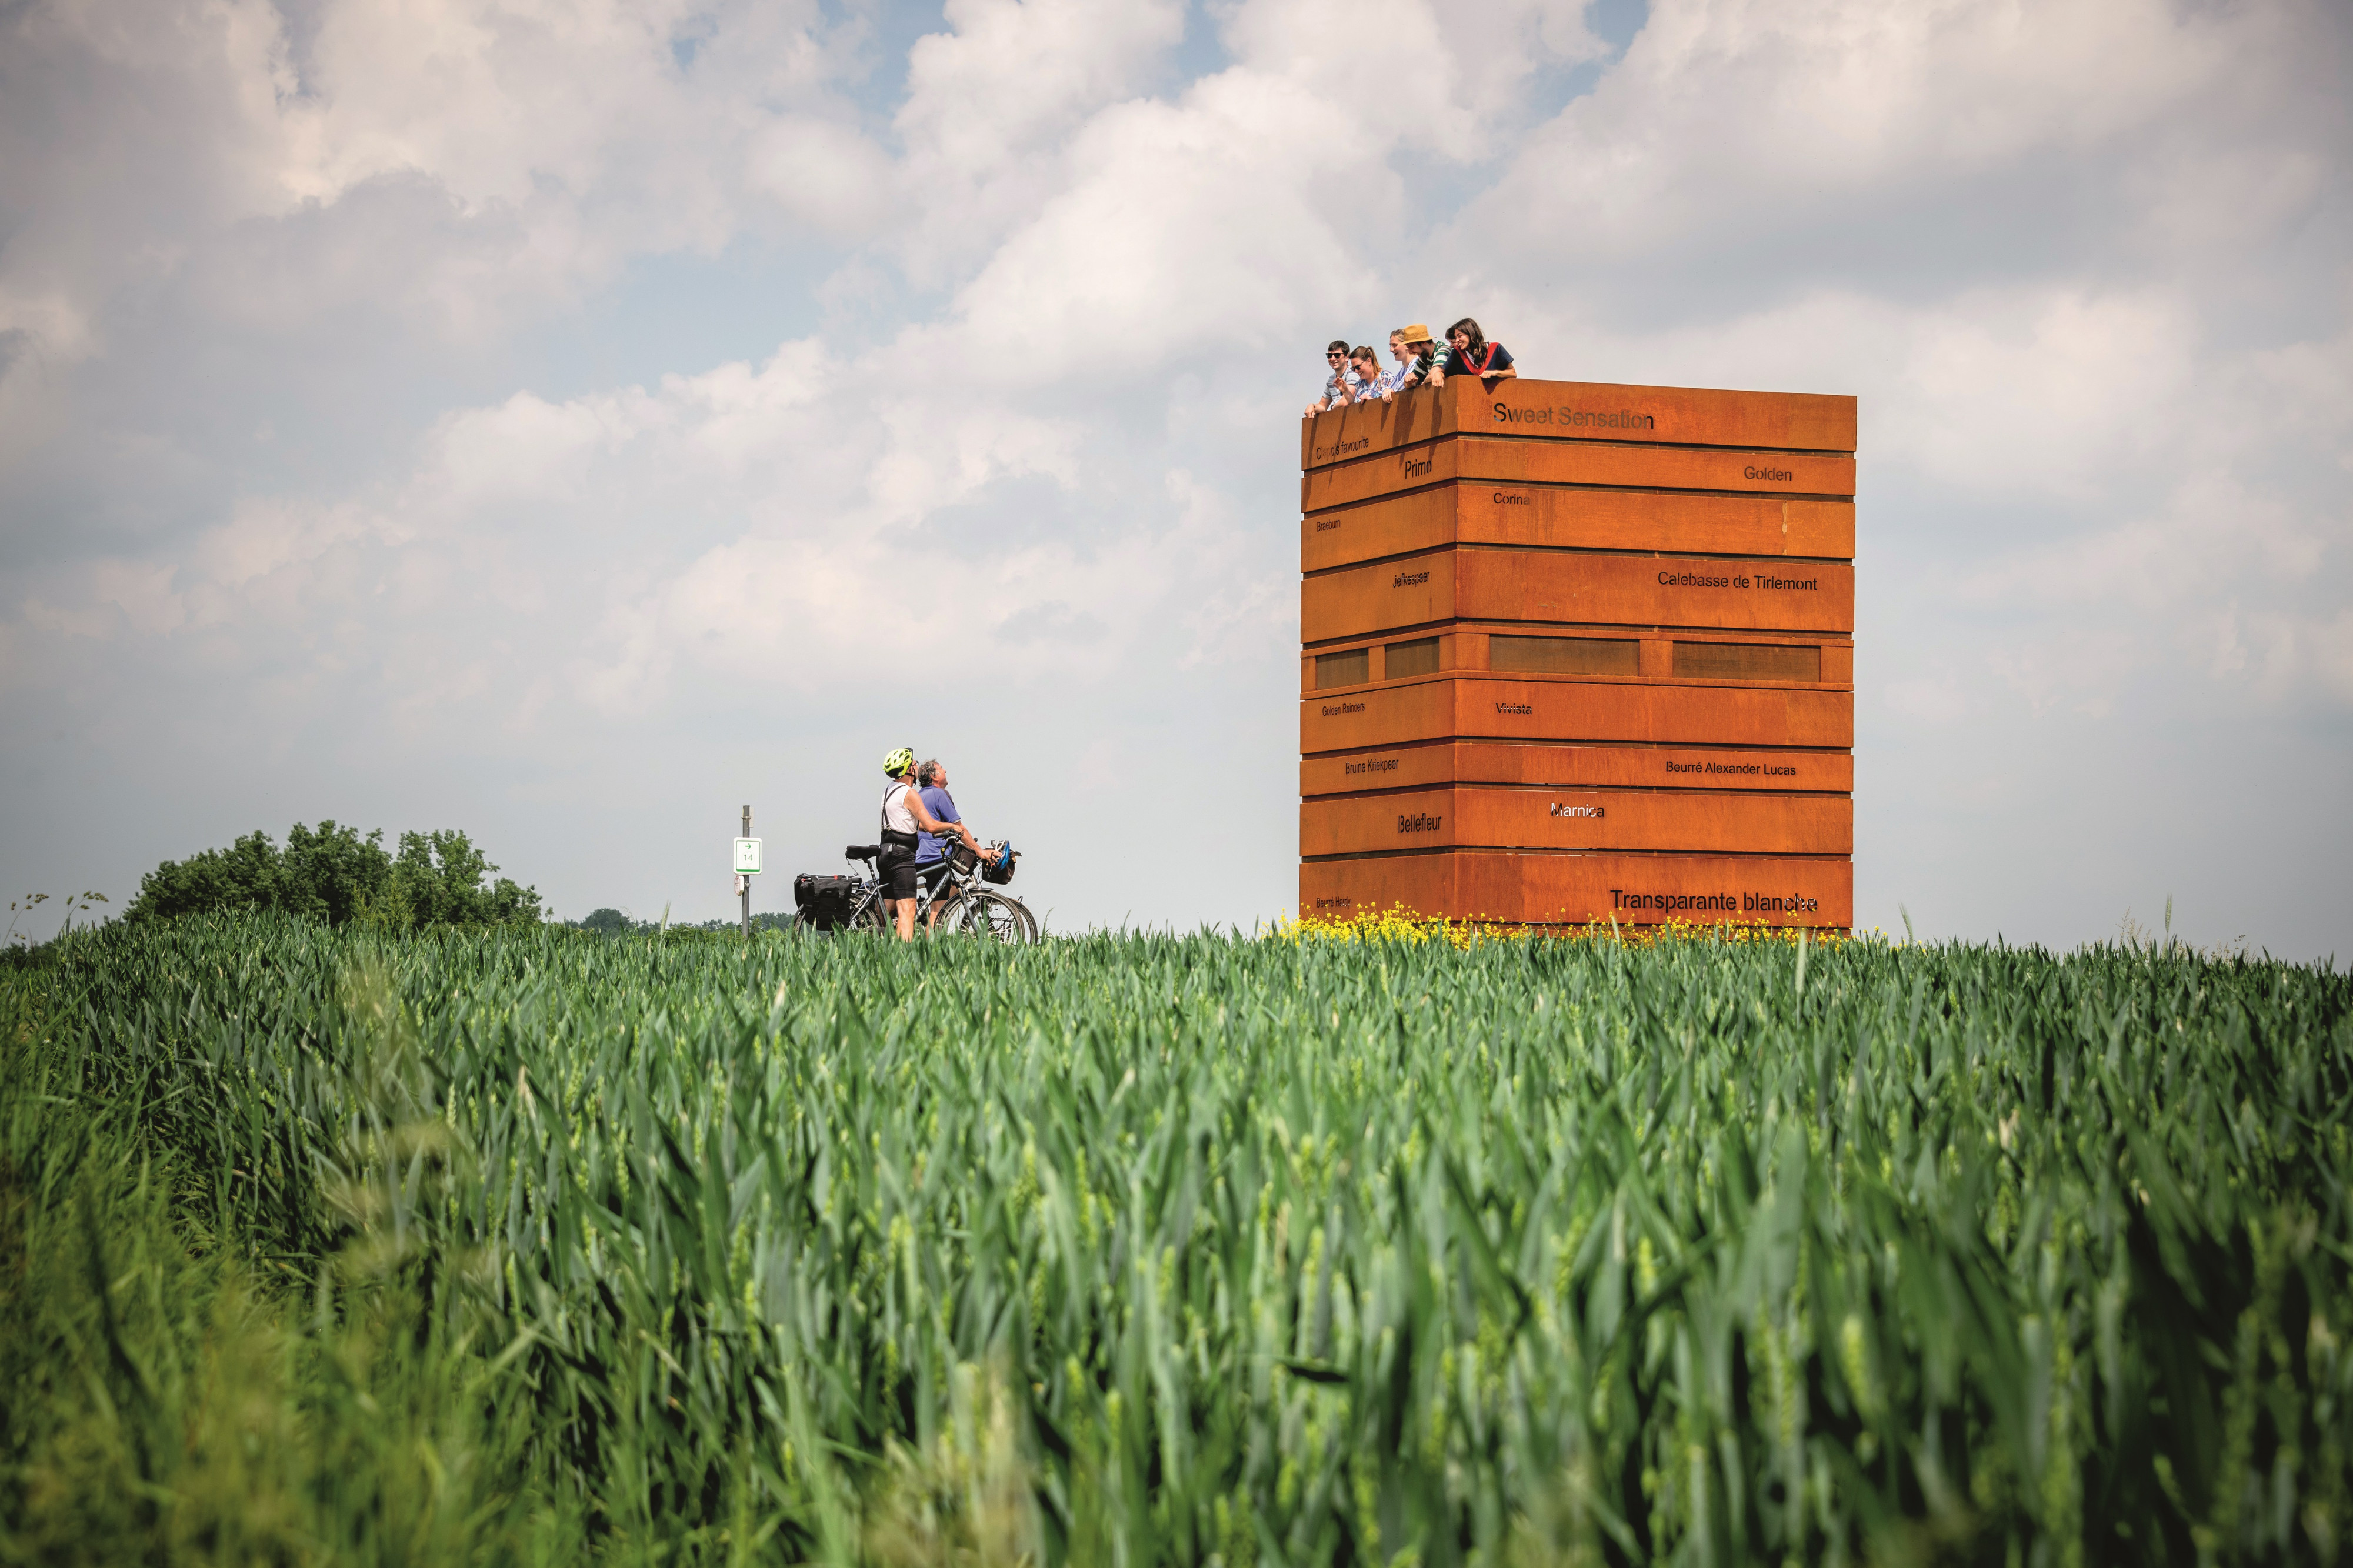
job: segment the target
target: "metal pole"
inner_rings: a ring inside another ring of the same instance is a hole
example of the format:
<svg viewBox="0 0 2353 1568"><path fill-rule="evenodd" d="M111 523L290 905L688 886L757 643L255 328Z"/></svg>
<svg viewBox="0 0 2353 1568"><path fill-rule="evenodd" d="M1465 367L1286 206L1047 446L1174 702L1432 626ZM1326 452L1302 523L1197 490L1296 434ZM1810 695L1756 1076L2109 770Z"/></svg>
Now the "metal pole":
<svg viewBox="0 0 2353 1568"><path fill-rule="evenodd" d="M750 936L750 890L753 879L747 875L738 878L744 889L742 895L742 930L746 942ZM742 837L748 839L752 835L752 807L747 804L742 809Z"/></svg>

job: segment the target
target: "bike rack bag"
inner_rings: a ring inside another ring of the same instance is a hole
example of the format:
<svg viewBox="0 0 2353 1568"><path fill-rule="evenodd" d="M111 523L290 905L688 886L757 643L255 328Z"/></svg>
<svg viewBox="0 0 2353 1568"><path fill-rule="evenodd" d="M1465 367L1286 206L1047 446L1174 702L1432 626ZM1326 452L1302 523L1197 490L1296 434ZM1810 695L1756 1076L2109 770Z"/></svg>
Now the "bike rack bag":
<svg viewBox="0 0 2353 1568"><path fill-rule="evenodd" d="M811 927L821 931L834 931L847 923L860 887L858 879L848 876L803 873L794 879L795 905Z"/></svg>

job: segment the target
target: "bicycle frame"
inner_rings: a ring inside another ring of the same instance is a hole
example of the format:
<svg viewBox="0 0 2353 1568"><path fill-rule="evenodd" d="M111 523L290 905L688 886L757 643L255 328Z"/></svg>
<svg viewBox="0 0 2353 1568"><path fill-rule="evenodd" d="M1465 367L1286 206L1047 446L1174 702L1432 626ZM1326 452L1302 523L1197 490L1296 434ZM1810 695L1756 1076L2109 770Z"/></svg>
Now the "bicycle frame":
<svg viewBox="0 0 2353 1568"><path fill-rule="evenodd" d="M938 916L965 900L986 894L1008 905L1020 916L1033 942L1038 934L1037 922L1018 899L986 887L979 874L979 861L968 868L958 868L953 854L939 860L923 863L918 868L916 919L927 932L934 931ZM869 868L853 874L859 887L844 925L852 930L871 920L874 926L887 930L896 923L884 910L878 856L849 858L850 864ZM944 866L944 874L934 875L935 868Z"/></svg>

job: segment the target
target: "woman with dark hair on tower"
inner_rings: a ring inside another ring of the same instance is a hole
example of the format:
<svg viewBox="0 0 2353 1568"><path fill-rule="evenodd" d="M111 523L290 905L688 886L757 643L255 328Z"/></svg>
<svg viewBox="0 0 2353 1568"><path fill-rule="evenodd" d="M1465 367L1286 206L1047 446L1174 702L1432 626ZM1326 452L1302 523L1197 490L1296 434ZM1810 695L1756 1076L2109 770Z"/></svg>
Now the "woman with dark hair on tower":
<svg viewBox="0 0 2353 1568"><path fill-rule="evenodd" d="M1430 385L1440 387L1449 375L1478 375L1491 391L1496 381L1515 377L1513 356L1501 343L1486 341L1477 321L1464 317L1447 330L1448 348L1440 353L1428 377Z"/></svg>

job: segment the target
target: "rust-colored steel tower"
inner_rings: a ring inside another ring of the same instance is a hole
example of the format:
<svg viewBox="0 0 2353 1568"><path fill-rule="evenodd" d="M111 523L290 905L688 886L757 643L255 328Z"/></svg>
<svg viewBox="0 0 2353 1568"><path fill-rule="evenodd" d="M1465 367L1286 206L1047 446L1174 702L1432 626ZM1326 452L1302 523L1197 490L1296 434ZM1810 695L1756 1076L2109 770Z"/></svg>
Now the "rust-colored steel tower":
<svg viewBox="0 0 2353 1568"><path fill-rule="evenodd" d="M1528 926L1735 921L1848 929L1852 923L1852 717L1855 398L1517 380L1462 381L1314 416L1303 423L1301 913L1333 916L1389 909Z"/></svg>

